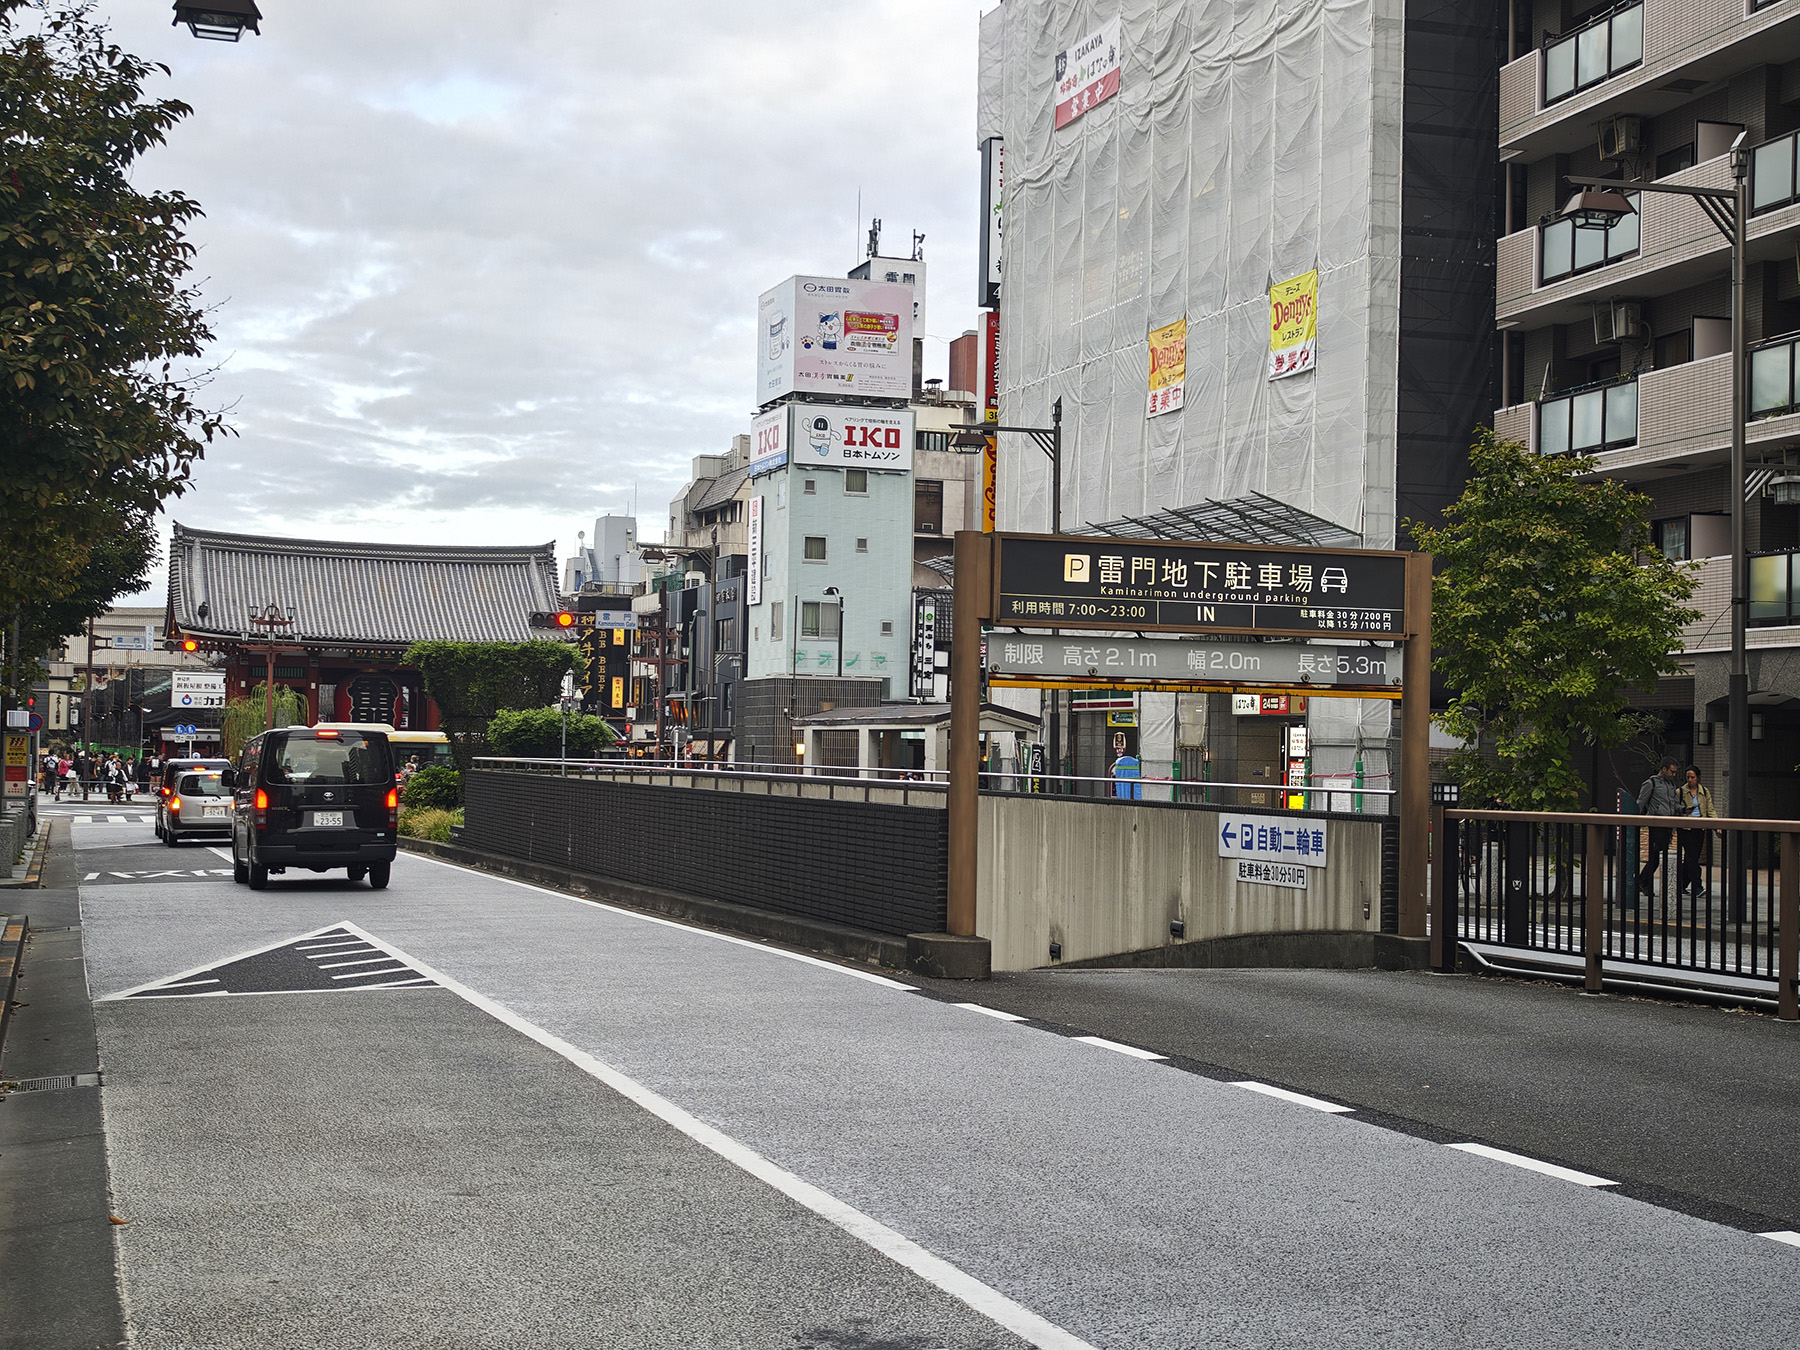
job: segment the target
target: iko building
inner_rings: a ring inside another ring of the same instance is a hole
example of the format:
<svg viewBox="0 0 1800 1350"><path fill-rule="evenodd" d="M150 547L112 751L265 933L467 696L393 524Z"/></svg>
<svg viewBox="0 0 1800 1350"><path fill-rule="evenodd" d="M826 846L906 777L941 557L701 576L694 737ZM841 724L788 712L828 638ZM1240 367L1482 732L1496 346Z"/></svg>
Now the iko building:
<svg viewBox="0 0 1800 1350"><path fill-rule="evenodd" d="M1006 0L982 18L977 137L991 166L984 229L1004 236L1004 256L983 280L991 295L997 279L999 422L1044 428L1059 400L1063 411L1062 526L1141 534L1160 518L1178 535L1261 541L1406 546L1405 520L1433 518L1462 488L1473 429L1491 418L1495 75L1499 5L1431 0ZM1049 463L1026 437L1000 437L998 527L1042 531L1051 523ZM1363 741L1386 745L1387 706L1350 710L1313 700L1313 745L1340 748L1345 772ZM1166 774L1176 759L1176 727L1206 727L1208 709L1159 705L1142 751L1148 772ZM1215 779L1249 772L1211 744ZM1231 729L1230 701L1214 696L1211 724ZM1077 751L1076 773L1105 773Z"/></svg>
<svg viewBox="0 0 1800 1350"><path fill-rule="evenodd" d="M1800 605L1800 404L1793 357L1800 344L1800 196L1794 164L1800 133L1800 11L1763 0L1652 0L1613 4L1519 2L1499 71L1499 158L1505 166L1503 215L1498 223L1496 313L1504 350L1495 430L1548 455L1579 451L1650 497L1653 538L1666 555L1698 564L1700 619L1687 630L1682 675L1664 679L1644 701L1663 717L1665 750L1697 765L1725 813L1792 816L1800 807ZM1744 321L1748 346L1745 533L1749 582L1747 642L1750 703L1747 803L1727 801L1726 723L1730 645L1732 384L1730 254L1726 238L1694 198L1629 190L1634 181L1728 189L1734 187L1733 145L1742 157L1750 194ZM1571 175L1614 178L1636 208L1607 229L1579 228L1563 213ZM1645 760L1619 756L1594 766L1596 800L1609 806L1613 786L1637 787Z"/></svg>

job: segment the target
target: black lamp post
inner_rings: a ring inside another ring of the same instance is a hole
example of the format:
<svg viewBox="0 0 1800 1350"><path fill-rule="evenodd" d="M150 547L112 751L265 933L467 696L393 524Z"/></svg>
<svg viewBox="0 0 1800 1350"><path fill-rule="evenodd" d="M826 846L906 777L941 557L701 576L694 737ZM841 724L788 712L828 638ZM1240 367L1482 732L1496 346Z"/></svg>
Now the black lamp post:
<svg viewBox="0 0 1800 1350"><path fill-rule="evenodd" d="M837 649L837 677L840 681L842 677L843 650L845 626L845 607L843 594L837 586L831 586L824 589L823 595L837 597L838 618Z"/></svg>
<svg viewBox="0 0 1800 1350"><path fill-rule="evenodd" d="M264 731L273 729L276 647L277 632L292 629L295 621L295 610L291 606L284 610L272 599L268 604L260 609L252 607L247 615L250 628L264 632L267 641L265 675L266 706Z"/></svg>
<svg viewBox="0 0 1800 1350"><path fill-rule="evenodd" d="M252 0L176 0L172 25L186 24L197 39L236 43L246 30L260 35L259 23L262 16Z"/></svg>

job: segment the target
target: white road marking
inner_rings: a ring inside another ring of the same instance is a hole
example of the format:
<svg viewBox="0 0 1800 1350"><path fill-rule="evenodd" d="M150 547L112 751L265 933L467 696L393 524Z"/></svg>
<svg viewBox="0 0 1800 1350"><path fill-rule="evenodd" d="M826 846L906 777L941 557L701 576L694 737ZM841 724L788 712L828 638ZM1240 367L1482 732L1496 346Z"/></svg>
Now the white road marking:
<svg viewBox="0 0 1800 1350"><path fill-rule="evenodd" d="M350 924L337 925L368 937L369 941L498 1021L548 1049L709 1150L823 1218L1040 1350L1096 1350L1093 1346L1052 1323L878 1221L779 1166L583 1050L533 1024L511 1010Z"/></svg>
<svg viewBox="0 0 1800 1350"><path fill-rule="evenodd" d="M162 988L185 988L202 985L221 983L217 978L199 978L164 984Z"/></svg>
<svg viewBox="0 0 1800 1350"><path fill-rule="evenodd" d="M340 954L355 949L366 948L368 944L361 939L351 938L342 938L306 946L297 946L295 950L308 953L317 952L327 955Z"/></svg>
<svg viewBox="0 0 1800 1350"><path fill-rule="evenodd" d="M405 964L398 966L391 966L385 969L356 971L332 976L333 980L343 980L373 976L386 976L411 972L411 967ZM381 958L388 961L393 958Z"/></svg>
<svg viewBox="0 0 1800 1350"><path fill-rule="evenodd" d="M1167 1056L1096 1036L1079 1036L1071 1039L1084 1043L1115 1051L1141 1060L1156 1061L1167 1060Z"/></svg>
<svg viewBox="0 0 1800 1350"><path fill-rule="evenodd" d="M1291 1103L1328 1113L1348 1113L1357 1109L1252 1080L1234 1082L1232 1085Z"/></svg>
<svg viewBox="0 0 1800 1350"><path fill-rule="evenodd" d="M952 1005L958 1008L974 1012L1000 1020L1012 1023L1024 1022L1030 1019L1013 1013L969 1002L965 1002Z"/></svg>
<svg viewBox="0 0 1800 1350"><path fill-rule="evenodd" d="M209 846L209 850L226 861L235 864L234 860L229 849L224 847Z"/></svg>
<svg viewBox="0 0 1800 1350"><path fill-rule="evenodd" d="M1789 1230L1779 1230L1760 1233L1759 1236L1795 1247L1800 1247L1800 1232Z"/></svg>
<svg viewBox="0 0 1800 1350"><path fill-rule="evenodd" d="M496 875L421 854L406 854L416 860L467 872L486 879L515 886L564 901L587 906L648 923L671 928L817 967L877 985L905 992L917 992L917 987L869 972L858 970L749 939L734 936L586 898L571 895L511 878Z"/></svg>
<svg viewBox="0 0 1800 1350"><path fill-rule="evenodd" d="M348 929L350 925L340 922L334 922L297 937L285 937L236 954L214 959L169 977L154 979L111 994L100 996L95 1002L124 1000L139 992L172 984L203 974L208 970L287 946L293 943ZM336 992L332 991L247 991L247 993L305 992Z"/></svg>
<svg viewBox="0 0 1800 1350"><path fill-rule="evenodd" d="M1477 1143L1454 1143L1447 1147L1588 1187L1617 1186L1617 1182L1512 1152Z"/></svg>
<svg viewBox="0 0 1800 1350"><path fill-rule="evenodd" d="M389 956L384 955L345 962L335 962L331 964L318 966L322 970L329 970L342 969L354 966L376 964L389 960ZM374 950L372 947L365 950ZM316 960L320 958L308 958Z"/></svg>

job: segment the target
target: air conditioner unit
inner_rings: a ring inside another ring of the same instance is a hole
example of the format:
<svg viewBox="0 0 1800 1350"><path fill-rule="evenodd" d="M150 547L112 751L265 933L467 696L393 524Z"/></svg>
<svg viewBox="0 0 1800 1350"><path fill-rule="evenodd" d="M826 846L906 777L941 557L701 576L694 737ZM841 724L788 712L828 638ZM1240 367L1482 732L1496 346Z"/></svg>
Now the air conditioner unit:
<svg viewBox="0 0 1800 1350"><path fill-rule="evenodd" d="M1643 341L1649 333L1644 320L1641 301L1610 301L1596 304L1593 311L1594 342L1601 345Z"/></svg>
<svg viewBox="0 0 1800 1350"><path fill-rule="evenodd" d="M1605 160L1620 160L1636 156L1642 152L1642 119L1634 115L1618 114L1598 124L1598 145L1600 157Z"/></svg>

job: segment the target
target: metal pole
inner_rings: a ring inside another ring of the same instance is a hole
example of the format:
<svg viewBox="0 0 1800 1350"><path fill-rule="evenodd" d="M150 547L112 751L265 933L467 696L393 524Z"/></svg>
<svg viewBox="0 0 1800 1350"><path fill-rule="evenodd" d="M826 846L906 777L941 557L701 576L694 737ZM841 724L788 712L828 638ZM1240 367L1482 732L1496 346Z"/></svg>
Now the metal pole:
<svg viewBox="0 0 1800 1350"><path fill-rule="evenodd" d="M1062 438L1062 401L1059 397L1053 404L1050 452L1052 477L1051 524L1052 534L1061 535L1061 460ZM1064 771L1061 753L1061 691L1053 689L1050 693L1050 720L1048 741L1050 758L1050 787L1060 795L1064 789L1062 777Z"/></svg>
<svg viewBox="0 0 1800 1350"><path fill-rule="evenodd" d="M1428 880L1430 663L1431 646L1432 554L1413 553L1406 556L1404 619L1409 634L1404 647L1404 678L1402 706L1398 883L1398 929L1400 937L1427 937Z"/></svg>
<svg viewBox="0 0 1800 1350"><path fill-rule="evenodd" d="M93 681L93 667L92 656L94 640L94 620L91 616L87 625L87 654L84 684L82 695L82 747L84 755L91 749L90 731L91 727L90 708L91 689Z"/></svg>
<svg viewBox="0 0 1800 1350"><path fill-rule="evenodd" d="M1749 726L1746 627L1748 601L1745 526L1745 421L1747 413L1745 315L1745 237L1749 209L1745 151L1735 147L1732 156L1736 192L1731 264L1732 381L1731 490L1731 645L1728 722L1728 814L1741 817L1749 816L1748 789ZM1733 891L1739 887L1743 868L1733 866ZM1733 896L1734 905L1741 902L1741 892Z"/></svg>
<svg viewBox="0 0 1800 1350"><path fill-rule="evenodd" d="M1597 993L1603 989L1602 962L1604 951L1604 925L1606 900L1604 843L1601 825L1587 825L1584 858L1585 900L1585 990Z"/></svg>
<svg viewBox="0 0 1800 1350"><path fill-rule="evenodd" d="M1800 838L1790 832L1782 836L1779 886L1778 1019L1791 1021L1800 1020Z"/></svg>
<svg viewBox="0 0 1800 1350"><path fill-rule="evenodd" d="M975 531L956 531L954 544L953 621L949 771L947 798L948 865L946 931L954 936L975 936L979 818L980 629L989 604L993 536Z"/></svg>

